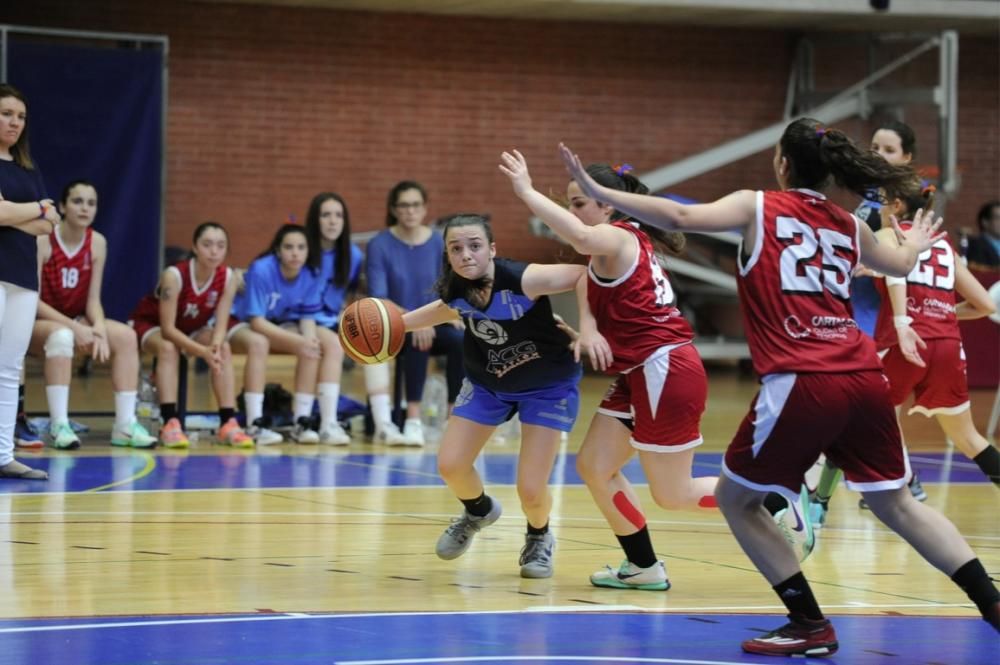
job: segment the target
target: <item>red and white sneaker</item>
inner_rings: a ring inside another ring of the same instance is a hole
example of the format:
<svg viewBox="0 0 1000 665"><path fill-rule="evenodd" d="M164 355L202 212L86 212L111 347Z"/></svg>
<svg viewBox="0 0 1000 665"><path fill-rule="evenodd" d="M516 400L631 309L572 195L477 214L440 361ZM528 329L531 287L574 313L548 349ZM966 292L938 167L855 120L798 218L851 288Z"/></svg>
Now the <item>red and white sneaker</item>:
<svg viewBox="0 0 1000 665"><path fill-rule="evenodd" d="M745 652L775 656L825 656L834 654L839 647L833 625L826 619L816 621L797 615L789 615L789 623L764 635L744 641L741 646Z"/></svg>

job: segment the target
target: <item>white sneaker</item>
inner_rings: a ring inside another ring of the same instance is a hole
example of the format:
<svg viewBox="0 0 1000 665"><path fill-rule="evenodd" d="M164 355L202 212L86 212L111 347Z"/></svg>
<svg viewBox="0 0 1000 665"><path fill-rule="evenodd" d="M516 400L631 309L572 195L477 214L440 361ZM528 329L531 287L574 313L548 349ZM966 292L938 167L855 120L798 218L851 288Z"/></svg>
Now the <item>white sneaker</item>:
<svg viewBox="0 0 1000 665"><path fill-rule="evenodd" d="M277 432L264 427L255 425L250 427L245 430L247 434L253 438L257 445L262 446L275 445L283 442L283 436Z"/></svg>
<svg viewBox="0 0 1000 665"><path fill-rule="evenodd" d="M322 444L342 446L349 445L351 441L349 436L344 430L339 423L333 422L319 433L319 439Z"/></svg>
<svg viewBox="0 0 1000 665"><path fill-rule="evenodd" d="M420 447L425 446L425 441L421 419L407 419L404 424L403 435L405 441L405 445Z"/></svg>
<svg viewBox="0 0 1000 665"><path fill-rule="evenodd" d="M663 561L659 561L648 568L639 568L626 559L622 563L617 571L608 566L591 575L590 580L593 586L623 589L654 590L666 591L670 586Z"/></svg>
<svg viewBox="0 0 1000 665"><path fill-rule="evenodd" d="M80 447L80 440L67 421L50 424L49 436L53 447L59 449L76 449Z"/></svg>
<svg viewBox="0 0 1000 665"><path fill-rule="evenodd" d="M373 442L393 446L407 445L407 441L404 435L392 421L385 423L378 423L376 426Z"/></svg>
<svg viewBox="0 0 1000 665"><path fill-rule="evenodd" d="M300 444L317 444L320 440L319 435L316 431L312 429L308 417L300 417L291 432L290 436L292 440Z"/></svg>

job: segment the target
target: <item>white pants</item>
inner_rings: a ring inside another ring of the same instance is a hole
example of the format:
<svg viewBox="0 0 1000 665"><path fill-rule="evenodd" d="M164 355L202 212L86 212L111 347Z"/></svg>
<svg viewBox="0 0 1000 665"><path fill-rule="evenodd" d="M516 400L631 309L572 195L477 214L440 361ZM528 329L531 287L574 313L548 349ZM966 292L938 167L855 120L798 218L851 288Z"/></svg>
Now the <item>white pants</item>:
<svg viewBox="0 0 1000 665"><path fill-rule="evenodd" d="M18 391L21 372L30 340L39 297L39 293L0 280L0 467L10 463L14 458L14 431L17 413Z"/></svg>

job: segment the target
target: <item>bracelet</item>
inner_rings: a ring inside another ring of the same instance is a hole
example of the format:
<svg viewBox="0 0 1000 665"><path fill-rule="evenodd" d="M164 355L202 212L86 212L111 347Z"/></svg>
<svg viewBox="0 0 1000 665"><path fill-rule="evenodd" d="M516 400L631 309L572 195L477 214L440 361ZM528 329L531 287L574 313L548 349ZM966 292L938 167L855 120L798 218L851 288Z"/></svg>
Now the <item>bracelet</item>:
<svg viewBox="0 0 1000 665"><path fill-rule="evenodd" d="M904 327L910 326L913 321L912 317L904 315L902 316L894 316L893 319L894 327L897 329Z"/></svg>

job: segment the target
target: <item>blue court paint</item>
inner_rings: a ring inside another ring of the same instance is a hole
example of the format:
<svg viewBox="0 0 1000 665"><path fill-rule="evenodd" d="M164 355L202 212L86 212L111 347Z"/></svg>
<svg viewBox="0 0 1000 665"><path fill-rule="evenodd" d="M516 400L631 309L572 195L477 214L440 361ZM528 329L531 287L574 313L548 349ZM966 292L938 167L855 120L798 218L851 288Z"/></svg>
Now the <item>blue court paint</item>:
<svg viewBox="0 0 1000 665"><path fill-rule="evenodd" d="M95 457L64 454L30 460L30 465L49 470L50 478L48 482L0 479L0 493L49 492L173 490L315 487L443 486L436 469L436 455L432 453L346 453L314 448L306 455L299 449L292 454L279 453L274 448L263 454L228 451L219 455L178 454L173 451L154 453L151 471L143 476L150 459L148 452ZM962 458L955 460L941 454L924 454L910 458L924 483L945 482L986 483L986 478L974 464ZM513 453L483 455L476 464L486 483L508 485L515 483L517 456ZM575 453L557 457L551 483L565 485L582 485L575 469ZM695 456L694 471L695 476L718 475L722 453L702 453ZM633 459L623 470L633 483L646 483L639 461Z"/></svg>
<svg viewBox="0 0 1000 665"><path fill-rule="evenodd" d="M60 620L0 622L4 665L36 665L40 663L99 663L103 665L252 663L372 665L376 663L429 662L509 662L560 663L628 662L713 663L776 663L773 658L743 654L739 642L784 623L784 617L755 615L671 615L640 613L569 613L517 612L491 613L372 614L307 616L269 615L219 617L172 617L71 621ZM811 663L993 665L1000 661L1000 640L994 630L979 619L881 616L833 616L841 648L832 659L808 659Z"/></svg>

